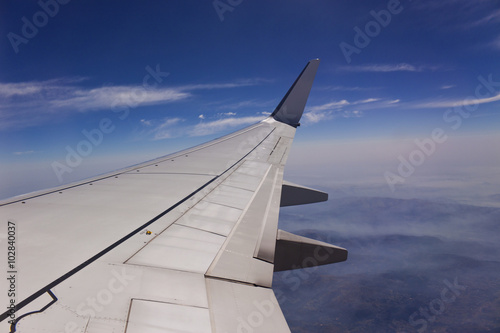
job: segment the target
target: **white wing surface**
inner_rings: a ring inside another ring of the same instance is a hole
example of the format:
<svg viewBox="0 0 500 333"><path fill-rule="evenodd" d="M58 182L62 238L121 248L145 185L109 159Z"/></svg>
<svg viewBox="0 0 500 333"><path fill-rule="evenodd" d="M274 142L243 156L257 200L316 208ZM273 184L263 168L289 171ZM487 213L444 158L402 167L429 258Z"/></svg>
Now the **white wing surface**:
<svg viewBox="0 0 500 333"><path fill-rule="evenodd" d="M128 333L171 332L285 332L289 330L271 287L273 271L299 268L308 259L317 265L346 260L347 252L343 249L278 230L279 206L325 201L327 194L283 181L284 166L320 60L311 60L271 116L259 123L208 143L129 168L78 183L5 201L0 204L0 215L6 231L9 226L15 226L15 264L4 269L8 274L1 285L5 291L13 288L15 295L6 299L7 293L2 291L2 304L11 308L0 316L2 332L124 332Z"/></svg>

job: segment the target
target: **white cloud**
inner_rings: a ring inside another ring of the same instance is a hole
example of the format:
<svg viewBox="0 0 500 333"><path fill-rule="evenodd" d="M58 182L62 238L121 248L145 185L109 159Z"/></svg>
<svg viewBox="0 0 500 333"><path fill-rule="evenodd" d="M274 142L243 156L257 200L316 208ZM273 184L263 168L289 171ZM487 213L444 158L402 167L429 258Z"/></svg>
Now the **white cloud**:
<svg viewBox="0 0 500 333"><path fill-rule="evenodd" d="M218 110L234 110L245 109L254 108L252 109L259 108L267 108L271 106L274 106L275 102L274 100L272 101L265 101L245 100L247 101L242 101L234 103L230 103L220 102L216 104L226 103L221 105L216 106L217 111Z"/></svg>
<svg viewBox="0 0 500 333"><path fill-rule="evenodd" d="M326 111L308 112L304 113L304 122L307 126L307 124L314 124L320 122L337 118L358 118L363 116L363 112L358 110L329 110L331 111Z"/></svg>
<svg viewBox="0 0 500 333"><path fill-rule="evenodd" d="M350 103L346 100L336 101L324 104L311 107L307 109L303 116L304 118L304 124L314 124L323 121L329 120L340 117L347 118L354 117L358 117L362 115L362 113L358 111L344 110L345 107L356 104L367 103L376 99L368 99L364 100L358 101Z"/></svg>
<svg viewBox="0 0 500 333"><path fill-rule="evenodd" d="M366 99L354 102L355 103L351 103L354 105L355 104L363 104L375 102L380 101L380 98L369 98L367 99Z"/></svg>
<svg viewBox="0 0 500 333"><path fill-rule="evenodd" d="M322 121L333 119L333 111L317 111L315 112L305 112L303 116L305 125L306 124L314 124L319 122Z"/></svg>
<svg viewBox="0 0 500 333"><path fill-rule="evenodd" d="M186 136L201 136L213 134L215 133L229 130L239 126L249 125L263 120L263 116L250 116L248 117L239 117L241 118L232 117L210 121L204 121L194 125L182 125L180 124L186 120L181 118L166 118L158 125L155 128L148 132L149 135L153 135L153 140L158 140Z"/></svg>
<svg viewBox="0 0 500 333"><path fill-rule="evenodd" d="M484 17L473 22L467 24L463 27L468 28L475 27L485 25L491 23L500 22L500 9L499 9Z"/></svg>
<svg viewBox="0 0 500 333"><path fill-rule="evenodd" d="M445 90L450 89L455 87L457 85L444 85L440 87L440 89Z"/></svg>
<svg viewBox="0 0 500 333"><path fill-rule="evenodd" d="M316 90L336 91L361 91L374 90L378 90L382 88L380 87L360 87L354 86L356 87L342 86L318 86L320 87L315 87Z"/></svg>
<svg viewBox="0 0 500 333"><path fill-rule="evenodd" d="M434 71L440 68L439 66L416 66L411 64L405 63L401 63L397 64L374 64L354 66L342 66L338 68L343 71L358 72L399 72L403 71L408 72L420 72L428 70Z"/></svg>
<svg viewBox="0 0 500 333"><path fill-rule="evenodd" d="M152 124L153 123L149 120L142 119L140 120L141 124L142 124L146 126L151 126Z"/></svg>
<svg viewBox="0 0 500 333"><path fill-rule="evenodd" d="M185 120L181 118L165 118L160 125L157 126L149 132L154 134L154 140L158 140L163 139L177 137L181 135L182 131L180 128L174 126Z"/></svg>
<svg viewBox="0 0 500 333"><path fill-rule="evenodd" d="M500 36L498 37L489 44L489 46L497 50L500 50Z"/></svg>
<svg viewBox="0 0 500 333"><path fill-rule="evenodd" d="M478 98L468 98L457 100L459 99L451 100L441 100L428 102L414 105L414 107L421 108L446 108L460 106L465 106L481 104L489 103L497 101L500 101L500 93L492 97L476 99Z"/></svg>
<svg viewBox="0 0 500 333"><path fill-rule="evenodd" d="M171 126L177 124L182 121L184 120L180 118L165 118L163 122L158 128L170 127Z"/></svg>
<svg viewBox="0 0 500 333"><path fill-rule="evenodd" d="M316 106L310 107L308 110L311 112L326 111L324 110L338 109L346 105L347 105L351 104L346 100L340 100L342 101L337 101L324 104Z"/></svg>
<svg viewBox="0 0 500 333"><path fill-rule="evenodd" d="M146 105L159 105L189 99L192 95L192 91L199 90L224 89L256 85L266 81L261 78L240 80L226 83L188 85L175 87L168 87L146 88L140 85L132 86L118 85L93 88L83 87L77 84L86 78L61 78L51 80L14 83L0 83L0 129L19 127L35 126L48 121L56 114L64 113L97 111L124 107L133 108Z"/></svg>
<svg viewBox="0 0 500 333"><path fill-rule="evenodd" d="M368 99L359 100L351 102L344 100L336 101L327 103L320 105L309 107L306 111L313 112L342 109L348 106L373 103L377 102L381 102L383 104L390 104L399 102L399 100L386 101L382 101L382 99L378 98L366 98ZM379 104L381 103L377 103L377 105Z"/></svg>
<svg viewBox="0 0 500 333"><path fill-rule="evenodd" d="M32 150L28 150L30 151L16 152L12 153L15 155L22 155L31 154L35 152Z"/></svg>
<svg viewBox="0 0 500 333"><path fill-rule="evenodd" d="M234 82L224 83L197 84L187 85L179 87L179 89L184 90L204 90L221 89L234 88L252 86L258 85L264 83L271 81L266 79L260 78L254 78L252 79L245 79L235 80Z"/></svg>
<svg viewBox="0 0 500 333"><path fill-rule="evenodd" d="M204 118L205 120L205 116L202 114L201 113L198 117L198 118L203 120Z"/></svg>
<svg viewBox="0 0 500 333"><path fill-rule="evenodd" d="M399 99L391 100L384 100L380 98L368 98L351 102L346 100L336 101L314 106L308 108L304 114L304 124L312 124L337 118L358 118L363 116L363 111L372 110L390 107L394 107L400 100Z"/></svg>
<svg viewBox="0 0 500 333"><path fill-rule="evenodd" d="M0 83L0 98L4 98L26 96L35 95L44 92L49 96L55 93L55 89L61 93L67 89L66 86L79 82L84 81L85 78L77 78L62 78L43 81L20 82L18 83Z"/></svg>
<svg viewBox="0 0 500 333"><path fill-rule="evenodd" d="M306 112L304 112L303 116L303 120L304 124L314 124L319 122L333 119L335 116L335 112L342 109L342 107L346 106L350 104L347 100L341 100L339 101L335 101L320 105L309 107Z"/></svg>
<svg viewBox="0 0 500 333"><path fill-rule="evenodd" d="M29 95L41 92L42 87L39 84L27 83L0 83L0 96L7 97Z"/></svg>
<svg viewBox="0 0 500 333"><path fill-rule="evenodd" d="M0 84L0 101L2 105L1 110L3 115L10 112L14 113L20 109L30 109L38 113L42 112L49 113L60 111L78 111L82 112L94 110L99 110L122 106L136 107L140 105L161 104L188 98L191 94L178 88L169 88L147 89L141 86L107 86L89 89L73 85L74 81L50 80L48 81Z"/></svg>
<svg viewBox="0 0 500 333"><path fill-rule="evenodd" d="M143 87L116 86L114 87L105 87L88 90L84 90L76 89L69 95L48 101L52 109L69 109L73 108L82 112L86 111L108 109L123 106L134 108L142 105L161 104L167 103L184 99L190 96L190 93L185 92L175 88L144 89Z"/></svg>

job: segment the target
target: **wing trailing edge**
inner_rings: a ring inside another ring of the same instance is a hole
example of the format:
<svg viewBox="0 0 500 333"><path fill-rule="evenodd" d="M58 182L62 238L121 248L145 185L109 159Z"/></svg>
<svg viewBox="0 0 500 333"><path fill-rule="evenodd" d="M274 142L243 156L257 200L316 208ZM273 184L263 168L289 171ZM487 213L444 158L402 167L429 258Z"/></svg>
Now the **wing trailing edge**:
<svg viewBox="0 0 500 333"><path fill-rule="evenodd" d="M310 60L293 84L271 115L277 121L296 127L300 125L299 121L303 113L311 89L320 61L319 59Z"/></svg>

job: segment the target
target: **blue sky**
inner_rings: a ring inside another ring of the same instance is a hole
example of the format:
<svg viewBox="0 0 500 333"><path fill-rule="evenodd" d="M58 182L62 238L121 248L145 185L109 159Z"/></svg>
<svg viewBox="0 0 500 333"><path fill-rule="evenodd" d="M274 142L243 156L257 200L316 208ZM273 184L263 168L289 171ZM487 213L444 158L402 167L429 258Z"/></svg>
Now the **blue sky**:
<svg viewBox="0 0 500 333"><path fill-rule="evenodd" d="M159 156L206 141L258 121L271 112L310 58L320 58L321 62L290 160L290 175L297 175L307 167L301 161L311 147L324 147L316 155L318 170L327 170L326 164L344 158L340 167L350 171L353 165L365 165L350 178L371 177L384 184L385 170L397 175L399 154L408 159L416 148L413 140L432 139L432 131L439 127L448 139L429 160L435 161L434 170L448 170L472 157L477 162L474 167L489 167L488 176L497 173L500 90L500 2L484 0L472 2L464 0L426 1L198 1L67 1L43 0L39 2L23 1L3 1L0 5L0 70L0 156L2 161L0 198L62 184ZM80 149L87 154L63 172L54 172L54 163L65 165L68 152ZM325 171L324 176L346 178L345 174L332 174ZM356 148L335 150L337 146L346 144Z"/></svg>

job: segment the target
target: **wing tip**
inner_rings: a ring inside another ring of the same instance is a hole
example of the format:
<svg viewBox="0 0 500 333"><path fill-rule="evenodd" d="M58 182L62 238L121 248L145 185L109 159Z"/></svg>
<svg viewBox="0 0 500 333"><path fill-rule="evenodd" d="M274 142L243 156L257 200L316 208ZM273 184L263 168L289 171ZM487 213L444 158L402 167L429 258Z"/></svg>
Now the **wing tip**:
<svg viewBox="0 0 500 333"><path fill-rule="evenodd" d="M309 61L295 81L271 115L277 121L296 127L300 125L299 122L304 110L320 61L319 58L309 60Z"/></svg>

